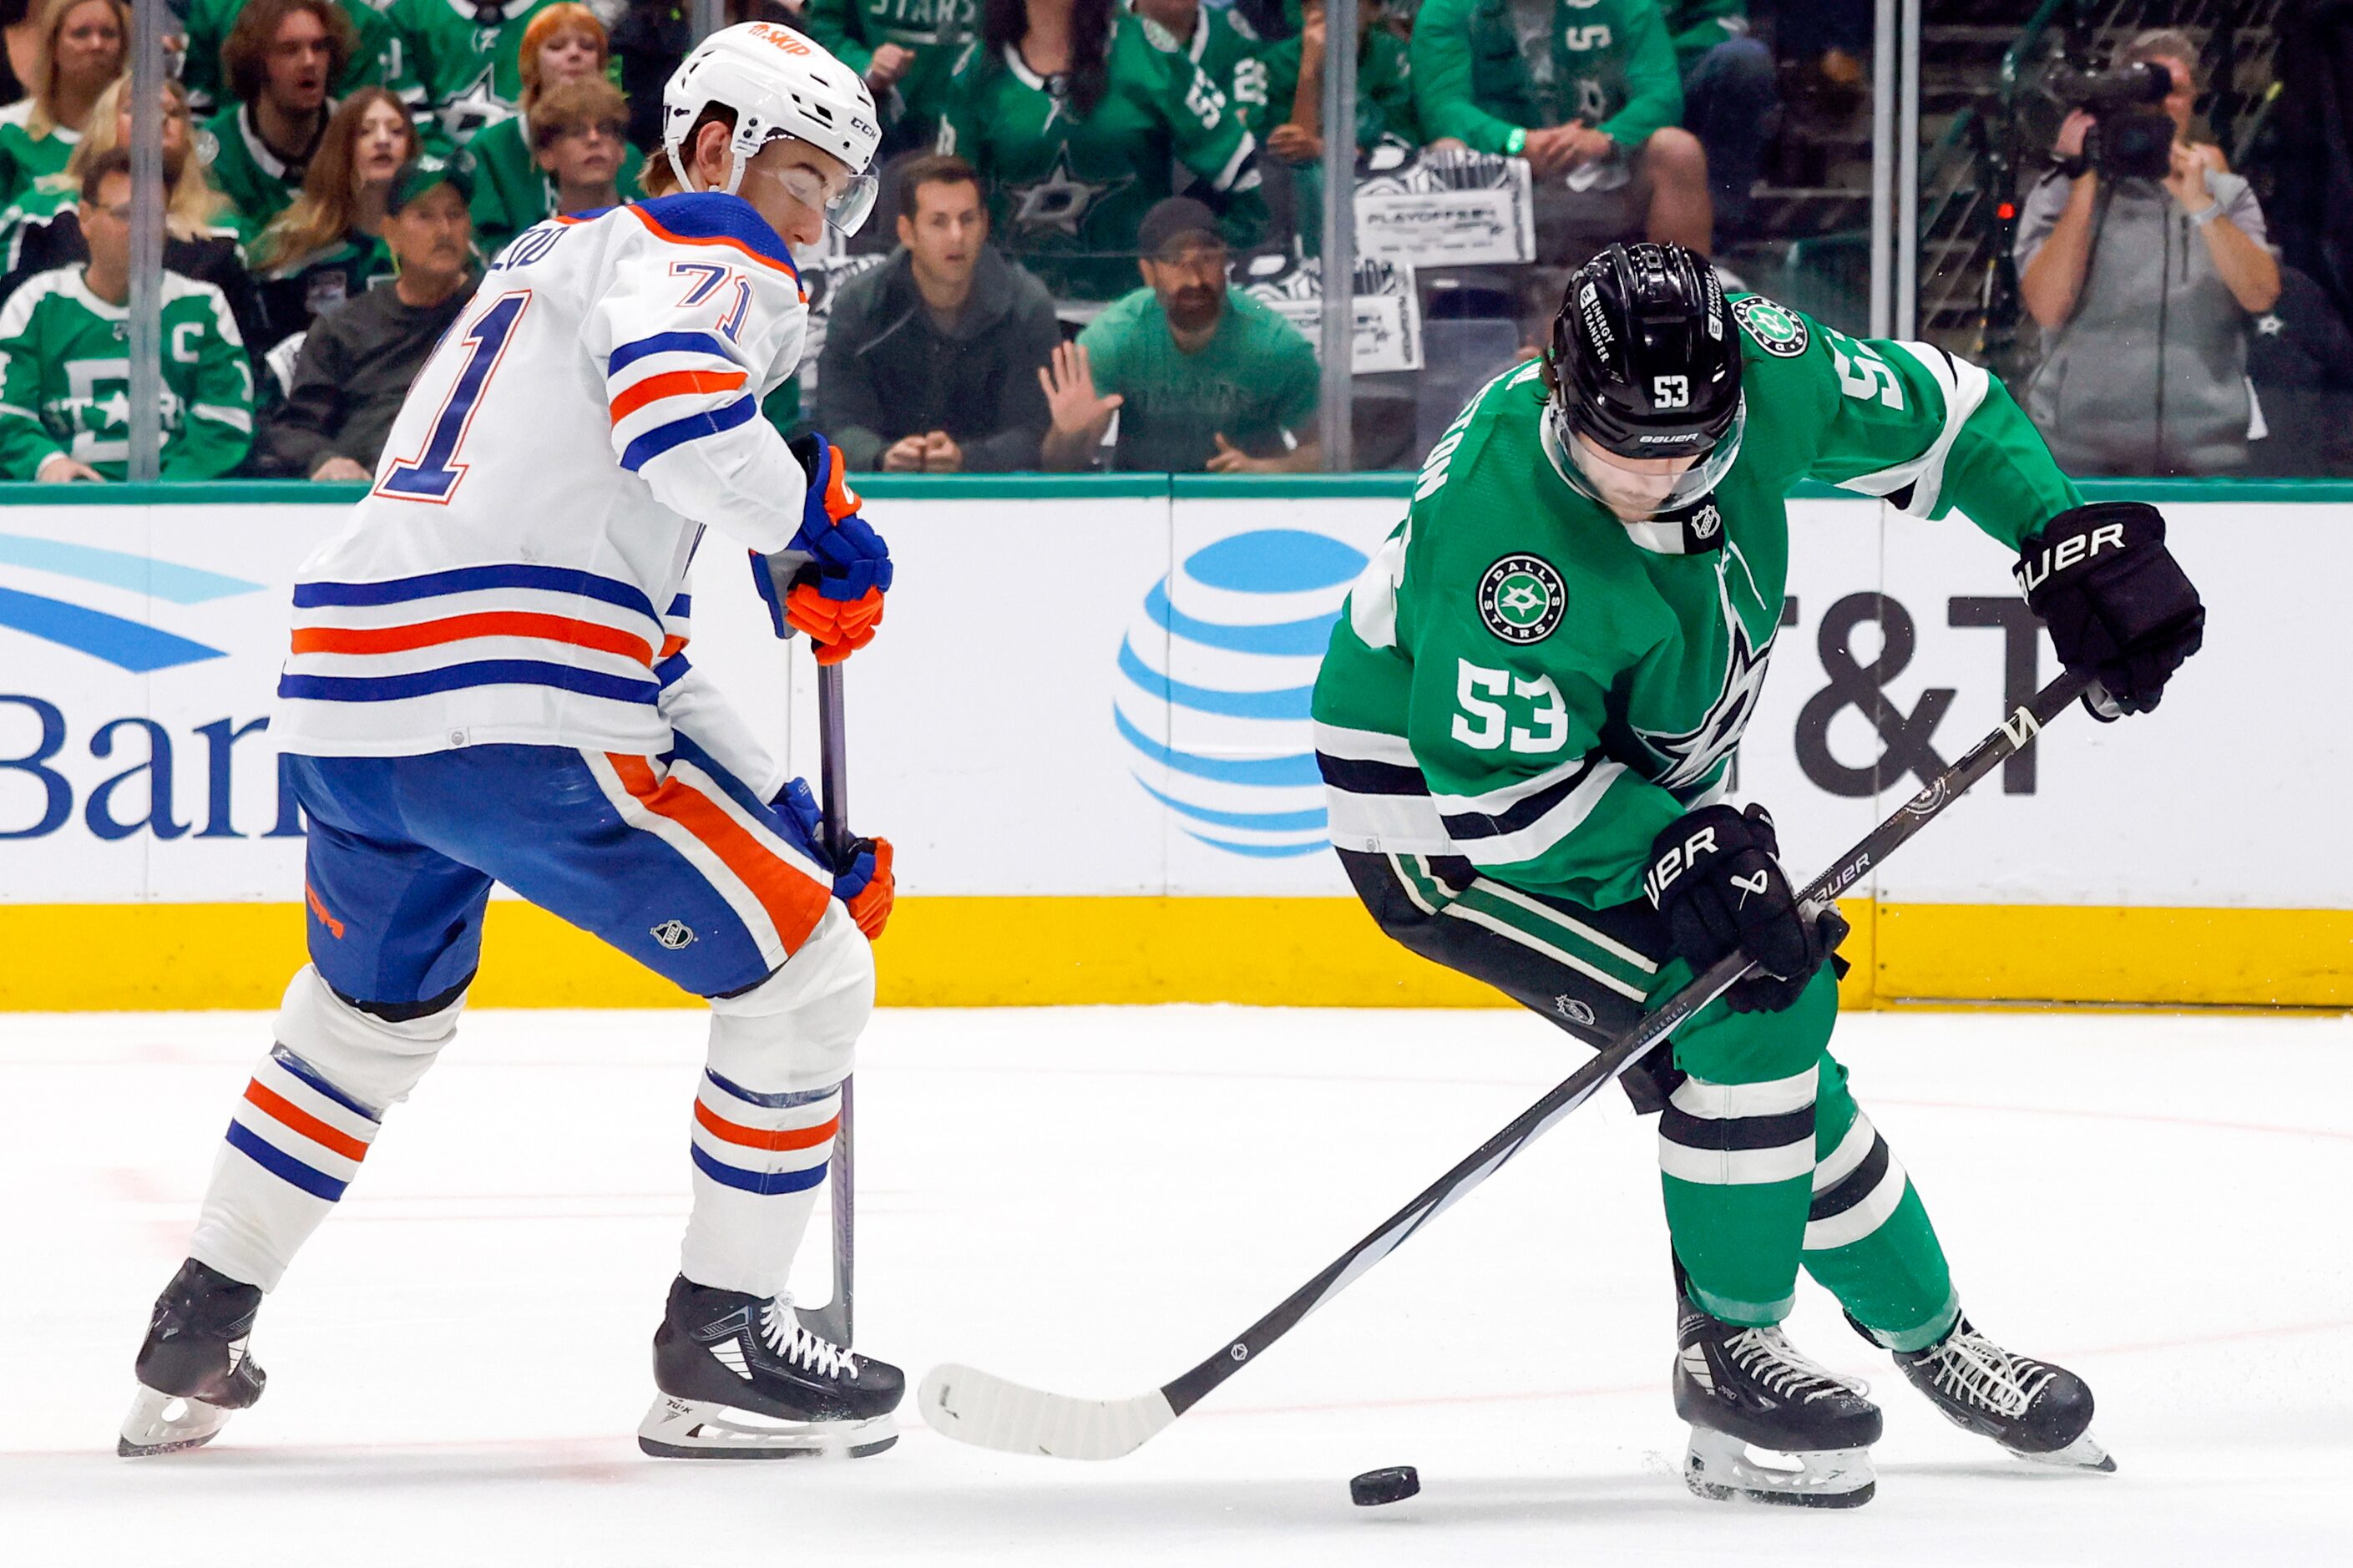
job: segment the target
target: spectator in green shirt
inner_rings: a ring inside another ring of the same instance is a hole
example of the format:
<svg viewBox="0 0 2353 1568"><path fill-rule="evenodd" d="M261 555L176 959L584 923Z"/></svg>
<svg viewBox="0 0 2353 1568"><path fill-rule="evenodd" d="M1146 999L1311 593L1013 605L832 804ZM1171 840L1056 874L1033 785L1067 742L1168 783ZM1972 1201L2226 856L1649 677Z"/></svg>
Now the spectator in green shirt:
<svg viewBox="0 0 2353 1568"><path fill-rule="evenodd" d="M1306 0L1300 34L1268 47L1264 54L1271 126L1264 138L1271 153L1295 165L1319 163L1324 154L1321 118L1325 38L1324 9L1322 0ZM1356 146L1365 150L1388 138L1417 146L1421 139L1414 110L1406 43L1379 23L1384 10L1379 0L1363 0L1357 10Z"/></svg>
<svg viewBox="0 0 2353 1568"><path fill-rule="evenodd" d="M346 13L332 0L252 0L237 16L221 52L222 73L234 100L204 128L211 142L210 173L214 184L234 205L238 230L250 242L295 200L335 107L330 87L343 76L356 47L357 35Z"/></svg>
<svg viewBox="0 0 2353 1568"><path fill-rule="evenodd" d="M1088 468L1115 414L1121 422L1112 466L1131 471L1311 472L1320 466L1320 446L1313 426L1320 384L1315 352L1302 335L1272 310L1228 285L1229 253L1214 213L1188 196L1156 203L1140 224L1138 267L1147 286L1109 305L1072 344L1057 345L1051 363L1039 372L1052 421L1040 454L1043 468L1066 470Z"/></svg>
<svg viewBox="0 0 2353 1568"><path fill-rule="evenodd" d="M26 96L0 111L0 205L21 198L42 178L62 174L96 100L122 68L130 31L131 12L121 0L46 0L35 23L37 48Z"/></svg>
<svg viewBox="0 0 2353 1568"><path fill-rule="evenodd" d="M1714 237L1706 158L1698 140L1681 126L1683 97L1673 45L1656 0L1426 0L1416 20L1411 47L1413 89L1422 132L1437 145L1454 144L1526 159L1539 185L1539 223L1553 188L1590 165L1621 161L1633 178L1647 238L1707 251Z"/></svg>
<svg viewBox="0 0 2353 1568"><path fill-rule="evenodd" d="M808 36L863 76L884 119L885 155L929 143L935 136L955 65L966 43L978 34L977 0L810 0L800 26Z"/></svg>
<svg viewBox="0 0 2353 1568"><path fill-rule="evenodd" d="M1750 226L1753 188L1760 175L1777 92L1777 68L1770 49L1748 34L1745 0L1662 0L1681 73L1685 106L1683 123L1698 137L1706 153L1715 217L1718 228L1745 233Z"/></svg>

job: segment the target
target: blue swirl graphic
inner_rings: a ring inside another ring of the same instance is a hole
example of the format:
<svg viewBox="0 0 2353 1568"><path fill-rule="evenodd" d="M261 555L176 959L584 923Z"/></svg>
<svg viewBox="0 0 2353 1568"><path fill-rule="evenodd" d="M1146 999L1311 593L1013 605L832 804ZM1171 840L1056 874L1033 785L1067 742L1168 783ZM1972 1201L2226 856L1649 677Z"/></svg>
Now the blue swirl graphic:
<svg viewBox="0 0 2353 1568"><path fill-rule="evenodd" d="M142 624L73 604L0 587L0 625L99 658L128 672L144 673L227 656L224 651Z"/></svg>
<svg viewBox="0 0 2353 1568"><path fill-rule="evenodd" d="M1344 542L1318 533L1296 530L1263 530L1229 537L1204 547L1183 562L1186 574L1207 587L1245 594L1271 595L1308 592L1349 584L1366 568L1366 557Z"/></svg>
<svg viewBox="0 0 2353 1568"><path fill-rule="evenodd" d="M1187 710L1230 717L1275 720L1308 720L1313 692L1312 686L1264 691L1230 691L1186 684L1151 669L1134 651L1131 641L1123 641L1119 666L1131 681L1151 697Z"/></svg>
<svg viewBox="0 0 2353 1568"><path fill-rule="evenodd" d="M1119 648L1118 665L1125 685L1114 707L1114 725L1124 740L1159 771L1135 770L1136 784L1173 815L1185 836L1223 852L1260 861L1318 855L1328 847L1329 819L1320 798L1321 773L1311 746L1313 684L1299 684L1304 661L1319 658L1327 646L1347 587L1363 573L1367 557L1341 540L1303 529L1274 528L1233 534L1204 545L1148 589L1140 619ZM1257 598L1269 612L1295 617L1274 622L1207 621L1178 610L1172 599L1189 595L1244 618L1253 612L1239 596ZM1231 682L1248 683L1263 669L1271 688L1243 690L1189 683L1174 673L1205 664ZM1182 750L1146 732L1144 725L1168 735L1181 712L1187 733L1203 731L1196 750Z"/></svg>

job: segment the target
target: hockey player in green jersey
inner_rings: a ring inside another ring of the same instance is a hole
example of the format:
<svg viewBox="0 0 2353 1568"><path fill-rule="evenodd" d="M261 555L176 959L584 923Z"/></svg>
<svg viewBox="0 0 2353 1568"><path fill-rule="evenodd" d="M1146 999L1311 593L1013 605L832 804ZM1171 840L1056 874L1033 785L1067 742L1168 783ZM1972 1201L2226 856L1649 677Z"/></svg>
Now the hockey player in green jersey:
<svg viewBox="0 0 2353 1568"><path fill-rule="evenodd" d="M455 152L486 127L516 112L522 87L519 61L523 35L533 15L556 0L393 0L385 13L399 42L399 68L389 82L419 118L419 128L435 152Z"/></svg>
<svg viewBox="0 0 2353 1568"><path fill-rule="evenodd" d="M1230 7L1214 8L1198 0L1131 0L1130 7L1145 23L1145 37L1158 48L1187 58L1221 91L1246 125L1262 140L1269 104L1267 69L1262 58L1266 46L1240 12Z"/></svg>
<svg viewBox="0 0 2353 1568"><path fill-rule="evenodd" d="M130 156L118 147L95 157L84 175L79 219L90 261L34 275L18 286L0 310L0 479L58 481L124 478L129 456L130 370L125 339L130 286ZM219 289L166 270L161 287L164 400L161 477L166 480L217 478L236 468L250 446L252 387L249 365L234 317Z"/></svg>
<svg viewBox="0 0 2353 1568"><path fill-rule="evenodd" d="M1926 344L1853 340L1757 295L1728 300L1706 262L1674 247L1610 247L1572 277L1545 358L1503 375L1479 394L1428 456L1408 516L1353 588L1314 692L1314 719L1335 844L1359 894L1387 931L1413 951L1493 984L1591 1046L1608 1041L1691 975L1737 948L1762 966L1628 1078L1638 1105L1662 1111L1659 1157L1678 1289L1676 1409L1694 1427L1685 1479L1702 1495L1852 1507L1871 1497L1878 1407L1793 1349L1781 1333L1801 1265L1946 1415L2020 1454L2069 1467L2112 1468L2090 1435L2091 1393L2072 1373L2004 1351L1969 1323L1918 1193L1854 1100L1828 1044L1838 1005L1827 931L1801 915L1765 813L1722 804L1730 762L1761 685L1782 610L1789 543L1783 497L1801 479L1824 479L1930 519L1958 510L2021 558L2019 576L2067 668L2095 673L2102 716L2147 710L2202 636L2203 609L2164 544L2162 517L2140 503L2084 503L2003 389L1982 370ZM1797 1470L1754 1464L1746 1445L1797 1458Z"/></svg>
<svg viewBox="0 0 2353 1568"><path fill-rule="evenodd" d="M1256 242L1266 218L1254 138L1221 92L1187 58L1155 48L1135 15L1114 9L1114 0L985 0L982 34L958 61L938 148L971 162L982 176L997 241L1060 297L1109 300L1134 288L1136 235L1145 212L1172 193L1172 169L1181 163L1197 179L1189 193L1218 210L1229 244L1243 247Z"/></svg>

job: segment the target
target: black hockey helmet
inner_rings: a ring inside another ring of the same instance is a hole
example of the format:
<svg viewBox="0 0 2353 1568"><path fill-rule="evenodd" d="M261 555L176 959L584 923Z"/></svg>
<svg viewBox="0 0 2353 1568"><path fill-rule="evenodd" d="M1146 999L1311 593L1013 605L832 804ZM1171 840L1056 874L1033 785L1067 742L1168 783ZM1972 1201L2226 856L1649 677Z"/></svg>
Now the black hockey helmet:
<svg viewBox="0 0 2353 1568"><path fill-rule="evenodd" d="M1690 504L1714 489L1736 457L1745 418L1738 336L1716 272L1703 257L1680 246L1640 243L1608 247L1572 275L1553 326L1546 372L1558 437L1573 456L1571 435L1581 436L1604 451L1628 459L1700 458L1661 504L1662 512ZM1581 467L1573 461L1567 470L1582 489Z"/></svg>

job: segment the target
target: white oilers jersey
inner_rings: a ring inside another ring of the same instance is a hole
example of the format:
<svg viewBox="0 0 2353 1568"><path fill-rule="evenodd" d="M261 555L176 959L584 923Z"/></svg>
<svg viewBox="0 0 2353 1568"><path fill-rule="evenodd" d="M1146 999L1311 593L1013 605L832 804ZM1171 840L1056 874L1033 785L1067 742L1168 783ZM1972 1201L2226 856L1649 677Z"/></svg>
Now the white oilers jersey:
<svg viewBox="0 0 2353 1568"><path fill-rule="evenodd" d="M548 744L649 755L667 750L672 721L712 700L685 667L686 570L705 524L761 552L783 549L800 524L805 478L781 437L759 416L760 400L798 367L807 321L806 296L783 240L740 197L704 192L659 198L529 228L503 250L417 377L385 446L372 489L342 532L306 561L295 587L293 631L273 730L282 750L310 755L408 755L484 743ZM779 782L765 763L743 759L748 782Z"/></svg>

